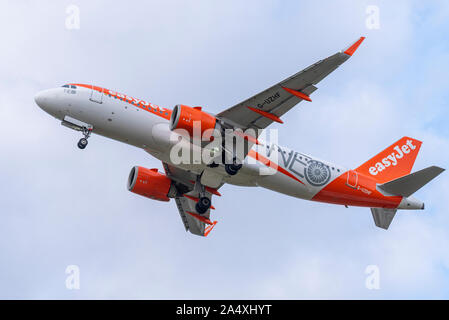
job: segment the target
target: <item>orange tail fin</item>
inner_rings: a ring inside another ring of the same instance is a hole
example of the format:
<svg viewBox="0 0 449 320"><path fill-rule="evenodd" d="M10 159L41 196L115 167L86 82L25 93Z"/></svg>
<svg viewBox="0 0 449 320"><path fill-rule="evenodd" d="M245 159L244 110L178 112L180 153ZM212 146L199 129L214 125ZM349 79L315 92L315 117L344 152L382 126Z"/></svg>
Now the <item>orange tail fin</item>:
<svg viewBox="0 0 449 320"><path fill-rule="evenodd" d="M380 183L384 183L403 176L409 174L411 171L421 146L422 142L409 137L404 137L386 149L363 164L354 171L372 177Z"/></svg>

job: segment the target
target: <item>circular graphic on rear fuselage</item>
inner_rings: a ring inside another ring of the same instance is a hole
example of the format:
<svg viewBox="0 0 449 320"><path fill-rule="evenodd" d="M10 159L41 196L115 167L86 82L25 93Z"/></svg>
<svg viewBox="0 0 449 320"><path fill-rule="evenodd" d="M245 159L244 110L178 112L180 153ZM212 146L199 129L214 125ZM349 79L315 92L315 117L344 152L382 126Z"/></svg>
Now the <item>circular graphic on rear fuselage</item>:
<svg viewBox="0 0 449 320"><path fill-rule="evenodd" d="M316 186L321 186L325 184L329 181L330 177L330 172L329 167L325 165L321 162L314 160L310 160L307 167L304 170L304 172L306 179L311 185Z"/></svg>

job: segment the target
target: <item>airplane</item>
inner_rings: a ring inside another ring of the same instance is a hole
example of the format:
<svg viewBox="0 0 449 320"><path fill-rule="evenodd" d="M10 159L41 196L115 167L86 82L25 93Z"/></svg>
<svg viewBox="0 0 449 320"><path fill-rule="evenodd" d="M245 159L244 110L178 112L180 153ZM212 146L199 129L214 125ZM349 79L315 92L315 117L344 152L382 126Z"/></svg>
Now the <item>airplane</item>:
<svg viewBox="0 0 449 320"><path fill-rule="evenodd" d="M92 132L142 149L161 161L165 172L140 166L132 167L128 178L127 187L129 191L147 198L166 202L173 198L176 204L185 229L195 235L207 236L218 222L211 220L212 196L220 196L219 188L226 183L240 186L261 187L301 199L340 205L370 208L376 227L388 229L398 209L424 210L424 203L411 195L445 170L434 165L410 174L422 142L405 136L357 168L350 169L271 143L266 143L261 139L264 131L272 122L283 123L281 117L301 101L312 102L310 95L317 89L316 85L353 55L366 37L361 37L348 47L316 63L259 93L217 114L209 113L200 108L177 104L172 110L118 92L94 85L72 83L39 92L35 95L35 102L40 108L60 121L62 125L81 132L83 136L77 144L80 149L85 149ZM192 161L193 150L184 162L173 156L180 145L211 155L208 160ZM214 135L204 136L208 130L213 130Z"/></svg>

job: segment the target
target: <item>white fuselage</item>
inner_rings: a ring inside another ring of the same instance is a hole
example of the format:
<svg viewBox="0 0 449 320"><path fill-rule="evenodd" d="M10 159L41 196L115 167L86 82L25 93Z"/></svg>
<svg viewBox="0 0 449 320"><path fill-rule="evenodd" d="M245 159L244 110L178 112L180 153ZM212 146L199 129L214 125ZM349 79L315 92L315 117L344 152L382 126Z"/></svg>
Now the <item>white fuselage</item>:
<svg viewBox="0 0 449 320"><path fill-rule="evenodd" d="M141 104L132 101L141 101L122 94L123 98L119 98L87 88L78 86L74 89L61 87L40 92L35 99L39 106L47 112L61 121L68 117L78 120L92 126L94 133L141 148L162 161L199 174L204 170L206 164L176 164L171 161L170 152L173 145L173 133L169 128L169 110L145 102L143 109ZM237 175L233 176L227 175L223 167L216 168L223 176L223 182L243 186L259 186L292 196L304 199L310 200L328 183L344 173L346 169L295 151L272 144L268 145L253 145L252 153L256 152L271 159L277 159L278 168L266 174L267 166L251 157L247 157L243 166ZM329 171L323 181L314 184L309 182L305 172L310 161L318 161L326 166Z"/></svg>

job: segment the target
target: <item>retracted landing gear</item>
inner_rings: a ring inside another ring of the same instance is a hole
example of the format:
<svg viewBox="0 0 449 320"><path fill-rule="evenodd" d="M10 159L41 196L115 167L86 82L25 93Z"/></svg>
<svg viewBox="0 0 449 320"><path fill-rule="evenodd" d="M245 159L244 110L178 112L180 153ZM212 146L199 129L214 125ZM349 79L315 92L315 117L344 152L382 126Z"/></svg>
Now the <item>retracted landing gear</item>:
<svg viewBox="0 0 449 320"><path fill-rule="evenodd" d="M85 149L88 144L88 138L90 137L92 130L92 128L90 127L83 127L82 130L82 132L84 136L84 138L81 138L77 144L80 149Z"/></svg>

